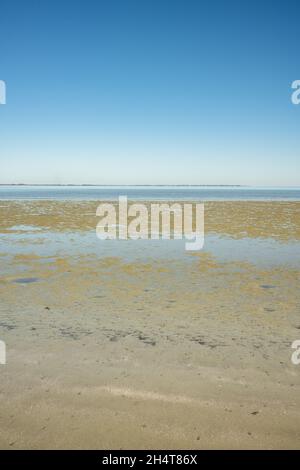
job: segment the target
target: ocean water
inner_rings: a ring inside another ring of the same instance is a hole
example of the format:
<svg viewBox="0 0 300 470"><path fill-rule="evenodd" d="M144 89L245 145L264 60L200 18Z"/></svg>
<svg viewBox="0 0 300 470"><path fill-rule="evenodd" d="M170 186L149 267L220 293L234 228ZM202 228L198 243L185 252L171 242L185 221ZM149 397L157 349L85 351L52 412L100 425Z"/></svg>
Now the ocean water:
<svg viewBox="0 0 300 470"><path fill-rule="evenodd" d="M20 226L15 226L16 232L0 234L0 275L9 270L16 269L16 264L11 264L14 256L23 255L33 255L41 257L40 262L51 262L57 258L63 258L67 255L75 260L79 258L89 256L94 260L117 256L128 262L150 262L154 260L163 260L167 263L171 260L176 260L188 263L195 261L194 252L186 252L185 247L186 239L178 240L129 240L98 240L94 229L82 232L68 232L41 231L36 227L24 226L20 233ZM271 238L250 238L234 239L229 236L206 234L203 251L206 254L211 255L216 262L246 262L264 268L284 267L298 269L300 264L300 245L299 241L280 242ZM18 265L21 271L27 266L19 260Z"/></svg>
<svg viewBox="0 0 300 470"><path fill-rule="evenodd" d="M121 195L127 196L131 200L201 200L205 201L210 200L279 200L300 201L300 187L273 187L223 186L32 186L0 185L0 200L46 199L75 200L116 200Z"/></svg>

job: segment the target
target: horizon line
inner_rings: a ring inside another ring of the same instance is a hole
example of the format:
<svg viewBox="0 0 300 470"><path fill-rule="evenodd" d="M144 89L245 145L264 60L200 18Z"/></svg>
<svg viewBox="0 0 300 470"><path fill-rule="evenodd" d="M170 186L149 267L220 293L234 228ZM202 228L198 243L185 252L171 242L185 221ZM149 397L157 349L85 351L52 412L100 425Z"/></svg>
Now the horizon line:
<svg viewBox="0 0 300 470"><path fill-rule="evenodd" d="M185 187L214 188L218 187L223 188L286 188L295 188L300 189L300 185L271 185L237 184L174 184L104 184L82 183L0 183L0 187L6 186L37 187L100 187Z"/></svg>
<svg viewBox="0 0 300 470"><path fill-rule="evenodd" d="M120 186L129 187L148 187L146 186L153 187L161 186L164 187L248 187L252 185L228 184L169 184L104 184L98 183L100 184L86 183L0 183L0 186L73 186L77 187L88 186L96 187L100 186L105 187L116 187Z"/></svg>

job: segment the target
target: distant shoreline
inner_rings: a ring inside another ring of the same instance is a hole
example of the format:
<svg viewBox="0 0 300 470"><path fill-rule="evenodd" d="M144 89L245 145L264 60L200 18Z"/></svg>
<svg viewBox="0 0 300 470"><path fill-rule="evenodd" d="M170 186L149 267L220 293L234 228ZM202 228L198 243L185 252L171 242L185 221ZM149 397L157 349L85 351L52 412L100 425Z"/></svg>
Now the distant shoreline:
<svg viewBox="0 0 300 470"><path fill-rule="evenodd" d="M126 187L249 187L248 185L244 185L232 184L228 185L224 184L209 184L205 185L189 184L68 184L44 183L46 184L40 183L0 183L0 186L41 186L64 187L121 187L119 186Z"/></svg>
<svg viewBox="0 0 300 470"><path fill-rule="evenodd" d="M76 184L42 183L0 183L0 187L58 187L65 188L69 187L78 188L89 188L87 187L96 188L98 187L103 188L115 188L119 187L130 188L197 188L229 188L252 189L250 188L271 190L273 189L292 190L300 190L300 185L285 185L281 186L259 185L226 184Z"/></svg>

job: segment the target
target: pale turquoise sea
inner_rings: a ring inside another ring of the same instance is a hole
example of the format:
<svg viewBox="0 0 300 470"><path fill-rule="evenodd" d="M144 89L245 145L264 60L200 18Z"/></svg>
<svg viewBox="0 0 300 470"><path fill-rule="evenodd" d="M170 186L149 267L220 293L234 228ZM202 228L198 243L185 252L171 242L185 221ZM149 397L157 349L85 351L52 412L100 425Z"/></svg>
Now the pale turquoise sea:
<svg viewBox="0 0 300 470"><path fill-rule="evenodd" d="M247 187L211 186L207 187L203 186L16 186L4 185L0 187L0 200L15 199L50 199L71 200L75 199L92 200L116 200L120 195L124 195L133 200L231 200L300 200L300 187Z"/></svg>

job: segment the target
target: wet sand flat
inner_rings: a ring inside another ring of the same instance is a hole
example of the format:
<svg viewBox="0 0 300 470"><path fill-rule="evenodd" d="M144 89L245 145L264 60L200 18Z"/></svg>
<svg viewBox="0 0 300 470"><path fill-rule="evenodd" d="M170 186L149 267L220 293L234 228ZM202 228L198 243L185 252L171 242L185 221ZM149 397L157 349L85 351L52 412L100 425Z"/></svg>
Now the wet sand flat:
<svg viewBox="0 0 300 470"><path fill-rule="evenodd" d="M7 343L7 365L1 365L0 449L74 448L123 449L130 448L300 448L300 367L291 364L292 342L300 338L299 293L300 202L205 202L205 227L206 243L203 252L186 253L182 241L99 241L95 234L97 202L27 201L0 201L0 338Z"/></svg>

